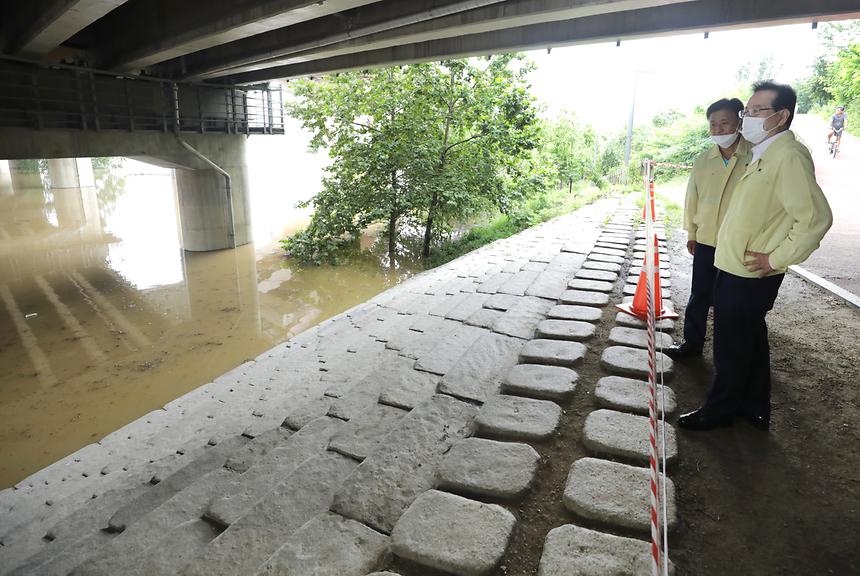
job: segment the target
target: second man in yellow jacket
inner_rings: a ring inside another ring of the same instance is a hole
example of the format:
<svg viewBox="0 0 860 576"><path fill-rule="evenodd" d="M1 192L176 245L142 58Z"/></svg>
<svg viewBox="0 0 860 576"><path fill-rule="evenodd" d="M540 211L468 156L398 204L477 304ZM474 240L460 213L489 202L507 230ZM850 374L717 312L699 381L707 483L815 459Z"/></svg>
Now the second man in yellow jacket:
<svg viewBox="0 0 860 576"><path fill-rule="evenodd" d="M713 300L713 288L716 275L714 260L718 230L724 219L735 185L745 171L751 157L750 146L739 134L740 114L744 104L738 99L721 99L710 105L706 111L710 132L714 145L696 158L688 184L685 202L684 225L687 232L687 249L694 256L691 294L685 312L683 342L674 344L664 351L671 357L678 358L701 355L706 335L707 316Z"/></svg>

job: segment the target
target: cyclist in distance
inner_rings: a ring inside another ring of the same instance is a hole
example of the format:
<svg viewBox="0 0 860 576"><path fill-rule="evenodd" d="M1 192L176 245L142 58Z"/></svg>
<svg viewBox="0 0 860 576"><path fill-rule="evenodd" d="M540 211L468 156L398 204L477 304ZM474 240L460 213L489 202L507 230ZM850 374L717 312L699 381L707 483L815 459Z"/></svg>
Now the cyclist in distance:
<svg viewBox="0 0 860 576"><path fill-rule="evenodd" d="M831 139L835 134L836 137L837 147L841 141L841 137L844 130L847 119L847 116L844 111L844 106L837 106L835 114L831 117L830 128L827 141L829 146Z"/></svg>

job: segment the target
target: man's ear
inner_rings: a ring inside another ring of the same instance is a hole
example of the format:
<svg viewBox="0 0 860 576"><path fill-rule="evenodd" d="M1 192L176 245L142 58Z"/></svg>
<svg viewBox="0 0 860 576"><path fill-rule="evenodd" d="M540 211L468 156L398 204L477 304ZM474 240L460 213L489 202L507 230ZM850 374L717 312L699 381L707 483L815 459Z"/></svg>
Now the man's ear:
<svg viewBox="0 0 860 576"><path fill-rule="evenodd" d="M779 127L788 125L787 124L790 116L790 111L787 109L783 109L778 112L781 116L781 120L778 124Z"/></svg>

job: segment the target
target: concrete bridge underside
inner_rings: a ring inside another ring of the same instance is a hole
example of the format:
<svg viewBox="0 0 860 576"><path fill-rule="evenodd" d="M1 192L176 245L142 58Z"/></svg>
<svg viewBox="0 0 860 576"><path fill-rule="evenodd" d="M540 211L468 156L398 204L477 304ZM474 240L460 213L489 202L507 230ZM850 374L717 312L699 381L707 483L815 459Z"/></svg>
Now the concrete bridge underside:
<svg viewBox="0 0 860 576"><path fill-rule="evenodd" d="M45 63L73 63L123 74L140 73L170 80L215 79L219 82L242 83L415 61L590 42L622 40L637 37L793 22L806 22L857 17L860 12L859 0L636 0L380 0L183 0L10 0L4 3L0 39L0 54L9 57L25 57Z"/></svg>
<svg viewBox="0 0 860 576"><path fill-rule="evenodd" d="M137 157L176 167L185 249L208 251L250 241L242 133L283 133L282 101L269 93L268 80L474 55L669 34L794 22L860 17L859 0L505 0L207 0L7 0L0 11L0 159L102 156Z"/></svg>

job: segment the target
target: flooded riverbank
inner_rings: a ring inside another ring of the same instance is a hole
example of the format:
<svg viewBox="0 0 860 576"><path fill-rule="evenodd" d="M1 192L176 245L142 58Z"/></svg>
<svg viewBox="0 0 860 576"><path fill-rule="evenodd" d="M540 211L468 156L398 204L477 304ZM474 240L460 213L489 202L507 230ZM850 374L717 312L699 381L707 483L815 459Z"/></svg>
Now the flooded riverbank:
<svg viewBox="0 0 860 576"><path fill-rule="evenodd" d="M59 189L37 172L0 181L0 469L1 489L204 383L274 345L369 298L414 273L407 265L391 271L374 253L360 253L338 267L298 267L285 258L276 240L302 225L308 214L292 207L316 191L325 158L305 153L303 142L264 137L248 144L255 242L232 250L191 254L179 248L172 172L131 161L95 173L94 185ZM285 178L284 160L291 153L290 174ZM370 235L361 242L366 248L375 242Z"/></svg>

